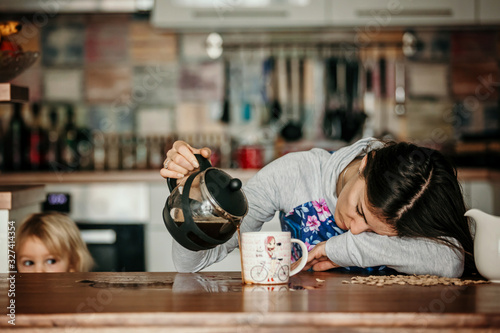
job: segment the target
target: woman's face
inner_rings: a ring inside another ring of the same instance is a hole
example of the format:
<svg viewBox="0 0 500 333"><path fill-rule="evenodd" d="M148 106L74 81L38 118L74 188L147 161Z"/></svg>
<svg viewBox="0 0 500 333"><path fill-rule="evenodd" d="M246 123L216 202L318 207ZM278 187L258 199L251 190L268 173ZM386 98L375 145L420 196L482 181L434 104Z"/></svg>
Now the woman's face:
<svg viewBox="0 0 500 333"><path fill-rule="evenodd" d="M338 226L344 230L350 230L352 234L359 234L366 231L389 236L396 236L398 233L383 220L373 214L368 208L369 207L366 192L366 184L365 179L360 176L359 172L345 183L338 197L336 208L334 214L334 218Z"/></svg>
<svg viewBox="0 0 500 333"><path fill-rule="evenodd" d="M50 252L42 241L37 236L31 236L23 243L17 253L17 260L18 272L22 273L33 272L39 273L40 272L72 272L75 270L70 267L69 258L62 258Z"/></svg>

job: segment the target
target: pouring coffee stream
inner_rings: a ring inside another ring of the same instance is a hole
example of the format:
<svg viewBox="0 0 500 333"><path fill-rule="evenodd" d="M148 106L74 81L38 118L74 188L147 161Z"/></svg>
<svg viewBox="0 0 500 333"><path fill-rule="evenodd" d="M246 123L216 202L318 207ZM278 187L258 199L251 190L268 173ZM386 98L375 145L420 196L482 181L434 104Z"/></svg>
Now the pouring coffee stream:
<svg viewBox="0 0 500 333"><path fill-rule="evenodd" d="M242 184L240 180L232 177L225 172L212 166L208 160L197 153L196 157L200 165L200 170L195 172L176 185L176 179L166 179L171 193L166 202L163 212L163 219L168 231L179 244L188 249L194 251L206 250L224 243L230 239L239 227L241 221L248 211L248 204L245 196L241 188Z"/></svg>

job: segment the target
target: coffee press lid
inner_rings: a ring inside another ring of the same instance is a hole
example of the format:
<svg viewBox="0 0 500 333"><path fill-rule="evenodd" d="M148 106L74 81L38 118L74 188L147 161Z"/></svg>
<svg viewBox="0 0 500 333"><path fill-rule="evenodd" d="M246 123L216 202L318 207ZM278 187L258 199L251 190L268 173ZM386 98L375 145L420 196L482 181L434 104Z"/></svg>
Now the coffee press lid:
<svg viewBox="0 0 500 333"><path fill-rule="evenodd" d="M214 206L219 210L222 215L229 215L233 218L241 219L247 212L248 204L245 195L241 189L242 183L239 179L233 178L225 172L219 169L213 168L209 168L203 173L201 181L203 185L201 186L202 190L208 197Z"/></svg>

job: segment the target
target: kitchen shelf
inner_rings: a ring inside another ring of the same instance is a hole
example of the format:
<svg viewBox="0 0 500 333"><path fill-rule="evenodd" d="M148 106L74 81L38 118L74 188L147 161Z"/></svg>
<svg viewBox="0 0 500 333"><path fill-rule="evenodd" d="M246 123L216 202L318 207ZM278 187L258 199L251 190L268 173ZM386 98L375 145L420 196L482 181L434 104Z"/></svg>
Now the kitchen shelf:
<svg viewBox="0 0 500 333"><path fill-rule="evenodd" d="M26 172L0 173L0 185L17 185L67 183L101 183L120 182L124 183L131 182L143 182L154 183L164 181L157 170L132 170L128 171L94 171L50 172ZM500 170L496 170L485 168L458 168L458 176L461 181L471 181L475 180L494 181L500 181ZM258 170L254 169L223 169L233 177L241 179L244 182L248 181Z"/></svg>
<svg viewBox="0 0 500 333"><path fill-rule="evenodd" d="M166 181L160 175L158 170L133 170L129 171L90 171L40 172L26 172L0 173L0 185L16 185L20 184L24 185L35 184L90 183L106 183L113 182L117 183L138 182L144 182L153 183ZM253 169L223 169L233 177L238 178L245 182L253 176L258 171Z"/></svg>
<svg viewBox="0 0 500 333"><path fill-rule="evenodd" d="M487 168L458 168L458 176L459 180L464 181L482 181L480 180L487 181L500 181L500 170L491 169Z"/></svg>
<svg viewBox="0 0 500 333"><path fill-rule="evenodd" d="M26 87L19 86L8 83L0 83L0 102L8 102L21 103L25 103L29 101L29 89Z"/></svg>

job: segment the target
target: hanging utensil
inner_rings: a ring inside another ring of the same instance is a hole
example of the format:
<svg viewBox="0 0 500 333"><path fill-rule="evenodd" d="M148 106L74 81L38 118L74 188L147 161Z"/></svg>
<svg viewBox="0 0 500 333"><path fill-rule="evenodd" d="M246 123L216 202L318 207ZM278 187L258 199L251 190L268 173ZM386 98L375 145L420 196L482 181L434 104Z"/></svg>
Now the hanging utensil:
<svg viewBox="0 0 500 333"><path fill-rule="evenodd" d="M341 136L342 140L349 142L360 132L366 119L366 115L359 107L359 65L357 62L348 62L346 65L346 92L347 104L346 111L342 115L342 129Z"/></svg>
<svg viewBox="0 0 500 333"><path fill-rule="evenodd" d="M364 80L364 88L360 95L363 100L363 110L366 115L366 119L364 123L363 137L371 137L375 135L374 121L375 105L374 83L373 78L374 80L373 65L369 63L365 63Z"/></svg>
<svg viewBox="0 0 500 333"><path fill-rule="evenodd" d="M342 109L343 99L344 97L343 90L345 86L345 74L342 78L343 68L338 59L333 56L325 61L325 88L326 92L325 105L325 109L323 121L323 132L326 137L333 140L339 140L341 136L342 127L341 114L346 111Z"/></svg>
<svg viewBox="0 0 500 333"><path fill-rule="evenodd" d="M387 132L387 125L388 119L386 111L387 84L386 79L387 63L385 57L382 55L378 62L379 71L380 89L380 109L378 110L380 114L380 123L381 135L385 135Z"/></svg>
<svg viewBox="0 0 500 333"><path fill-rule="evenodd" d="M229 92L230 86L230 66L229 59L225 58L224 63L224 74L223 72L224 78L224 91L223 104L222 111L221 122L225 123L229 123L230 121L230 90Z"/></svg>
<svg viewBox="0 0 500 333"><path fill-rule="evenodd" d="M406 114L405 102L406 98L405 85L405 66L403 61L398 61L395 66L395 86L396 84L395 93L395 101L396 103L394 111L397 116L402 116Z"/></svg>
<svg viewBox="0 0 500 333"><path fill-rule="evenodd" d="M280 105L280 111L281 109L280 115L278 119L282 122L282 117L283 119L285 113L288 106L288 98L287 89L288 91L287 82L287 67L285 55L281 54L277 59L276 64L276 77L277 89L276 87L277 95L277 100Z"/></svg>
<svg viewBox="0 0 500 333"><path fill-rule="evenodd" d="M303 81L303 61L297 57L287 58L286 64L287 78L288 104L287 106L286 123L282 129L281 132L282 137L287 141L294 141L298 140L302 137L301 114L301 100L303 100L303 89L301 89L301 81Z"/></svg>
<svg viewBox="0 0 500 333"><path fill-rule="evenodd" d="M279 97L278 82L278 66L276 58L272 55L267 61L265 71L270 78L270 82L269 89L267 89L268 106L270 115L270 120L273 121L280 119L282 112L282 107L280 103Z"/></svg>
<svg viewBox="0 0 500 333"><path fill-rule="evenodd" d="M305 69L306 63L305 59L301 58L300 60L299 58L299 102L297 120L301 128L304 123L306 119L306 105L305 98L306 93L305 88L305 84L306 80L305 75ZM302 129L301 131L301 136L302 134Z"/></svg>

